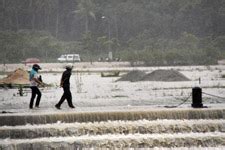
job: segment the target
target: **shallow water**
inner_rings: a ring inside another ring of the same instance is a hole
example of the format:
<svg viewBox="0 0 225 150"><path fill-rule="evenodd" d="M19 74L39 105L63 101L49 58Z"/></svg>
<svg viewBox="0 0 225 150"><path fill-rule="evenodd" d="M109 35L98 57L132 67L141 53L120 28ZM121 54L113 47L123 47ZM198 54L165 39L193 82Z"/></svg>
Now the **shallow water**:
<svg viewBox="0 0 225 150"><path fill-rule="evenodd" d="M202 133L211 132L225 132L225 120L216 120L206 119L208 120L199 119L198 121L194 120L169 120L164 119L160 120L154 120L152 121L148 120L126 121L122 120L114 121L108 121L80 123L76 122L77 123L63 123L59 122L51 124L47 124L35 125L27 124L23 126L4 126L0 127L0 137L4 139L6 138L17 139L28 139L46 137L53 137L62 136L60 137L69 136L97 135L118 134L122 134L126 135L131 134L156 134L154 133L162 134L169 133L167 134L184 133L193 133L204 132Z"/></svg>
<svg viewBox="0 0 225 150"><path fill-rule="evenodd" d="M198 86L202 87L202 91L211 94L216 95L221 97L225 97L225 89L224 91L225 80L219 77L223 73L216 70L213 71L209 70L200 71L198 70L182 71L182 73L188 77L192 79L192 81L182 82L153 82L149 81L137 82L115 82L119 77L109 78L102 78L99 73L73 73L71 80L71 93L72 91L74 105L78 108L82 108L86 107L90 108L95 107L127 107L144 106L161 107L171 105L177 105L184 101L183 100L188 98L191 94L193 87ZM41 73L42 77L45 82L55 86L51 88L42 88L42 97L40 105L41 108L48 109L54 108L54 106L59 100L63 92L62 88L58 87L61 76L61 74L57 73ZM30 94L30 89L25 89L25 96L21 97L17 94L19 90L15 89L0 89L0 110L12 110L16 109L18 110L27 109L29 104ZM211 104L217 104L220 106L225 104L225 100L217 97L212 97L207 95L203 95L203 101L205 105L211 106ZM201 83L200 85L196 79L202 75ZM67 108L66 101L62 106L62 108ZM187 103L190 107L191 99L190 97Z"/></svg>

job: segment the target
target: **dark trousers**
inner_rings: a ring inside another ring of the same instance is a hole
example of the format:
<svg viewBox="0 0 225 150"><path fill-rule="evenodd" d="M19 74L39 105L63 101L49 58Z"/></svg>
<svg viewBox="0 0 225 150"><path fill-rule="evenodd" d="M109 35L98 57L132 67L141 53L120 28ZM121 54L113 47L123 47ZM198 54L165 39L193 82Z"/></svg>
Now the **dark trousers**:
<svg viewBox="0 0 225 150"><path fill-rule="evenodd" d="M40 102L41 96L42 95L39 89L37 88L39 87L34 86L32 87L30 87L32 91L31 99L30 100L30 105L29 106L32 110L33 106L33 103L36 96L37 94L37 98L36 101L35 106L38 107Z"/></svg>
<svg viewBox="0 0 225 150"><path fill-rule="evenodd" d="M66 99L68 103L69 107L73 107L72 100L72 95L70 90L70 86L63 86L64 93L63 94L60 100L57 105L58 106L60 107L61 105L65 100Z"/></svg>

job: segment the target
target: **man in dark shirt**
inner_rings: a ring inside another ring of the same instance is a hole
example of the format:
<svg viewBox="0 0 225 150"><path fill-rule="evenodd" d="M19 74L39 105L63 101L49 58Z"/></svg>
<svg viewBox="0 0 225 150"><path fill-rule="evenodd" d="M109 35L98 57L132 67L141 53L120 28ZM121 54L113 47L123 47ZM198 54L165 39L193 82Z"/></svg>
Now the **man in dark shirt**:
<svg viewBox="0 0 225 150"><path fill-rule="evenodd" d="M60 84L60 87L63 87L64 92L60 100L55 106L57 109L60 109L61 104L65 101L66 98L68 103L68 104L70 108L75 108L72 103L72 95L70 91L70 80L71 72L73 67L72 64L67 64L66 67L66 71L63 72Z"/></svg>

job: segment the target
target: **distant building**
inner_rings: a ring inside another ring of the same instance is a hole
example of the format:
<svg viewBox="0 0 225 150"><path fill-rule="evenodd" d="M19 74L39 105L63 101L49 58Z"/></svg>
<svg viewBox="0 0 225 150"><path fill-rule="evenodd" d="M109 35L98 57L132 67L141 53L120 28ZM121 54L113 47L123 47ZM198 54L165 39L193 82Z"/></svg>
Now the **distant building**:
<svg viewBox="0 0 225 150"><path fill-rule="evenodd" d="M225 59L221 59L223 60L219 60L216 62L220 65L225 65Z"/></svg>
<svg viewBox="0 0 225 150"><path fill-rule="evenodd" d="M31 63L32 64L36 63L40 63L40 60L37 58L28 58L25 60L21 62L25 64L25 65Z"/></svg>

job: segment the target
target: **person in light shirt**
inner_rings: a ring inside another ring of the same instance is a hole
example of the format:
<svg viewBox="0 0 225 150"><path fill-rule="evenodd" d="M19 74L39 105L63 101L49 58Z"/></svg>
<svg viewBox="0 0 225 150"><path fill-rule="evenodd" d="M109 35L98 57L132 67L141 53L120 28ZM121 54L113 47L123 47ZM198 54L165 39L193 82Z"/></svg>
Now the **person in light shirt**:
<svg viewBox="0 0 225 150"><path fill-rule="evenodd" d="M38 87L39 85L44 86L44 84L39 78L38 74L38 70L41 70L41 68L38 64L34 64L31 71L30 72L29 81L30 79L30 87L32 92L29 106L30 109L33 109L33 106L34 100L37 94L36 104L35 102L35 107L39 108L40 101L41 99L41 95L42 95Z"/></svg>

